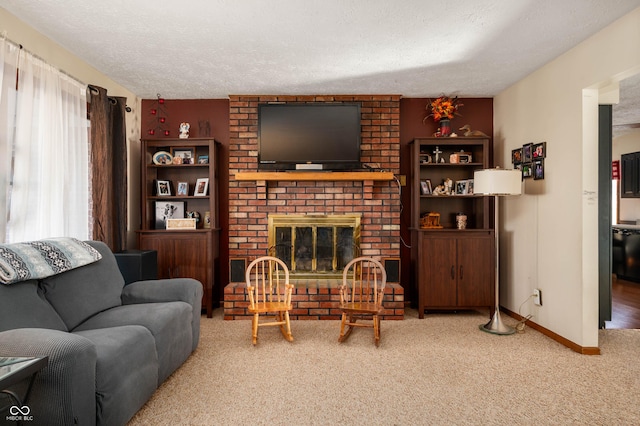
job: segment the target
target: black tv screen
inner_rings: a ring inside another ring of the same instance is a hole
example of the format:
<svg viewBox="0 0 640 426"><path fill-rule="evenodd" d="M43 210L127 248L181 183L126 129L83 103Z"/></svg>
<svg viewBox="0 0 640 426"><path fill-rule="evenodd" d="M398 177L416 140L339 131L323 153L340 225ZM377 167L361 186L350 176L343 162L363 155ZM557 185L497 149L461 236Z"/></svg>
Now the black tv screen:
<svg viewBox="0 0 640 426"><path fill-rule="evenodd" d="M360 152L361 112L359 103L308 103L304 104L289 103L285 104L259 104L258 109L258 137L259 141L258 168L264 170L351 170L360 168Z"/></svg>

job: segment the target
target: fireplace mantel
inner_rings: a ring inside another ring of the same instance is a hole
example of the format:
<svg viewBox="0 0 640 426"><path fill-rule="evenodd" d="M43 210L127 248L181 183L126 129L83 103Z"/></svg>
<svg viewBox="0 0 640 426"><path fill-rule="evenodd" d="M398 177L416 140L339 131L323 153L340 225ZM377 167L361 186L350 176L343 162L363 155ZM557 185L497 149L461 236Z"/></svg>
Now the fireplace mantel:
<svg viewBox="0 0 640 426"><path fill-rule="evenodd" d="M264 172L237 172L235 175L235 180L242 181L386 181L393 180L394 176L392 172L385 172L375 171L371 172L365 171L358 171L354 172L344 171L338 171L334 172L326 171L321 172L301 171L288 171L284 172L272 171Z"/></svg>

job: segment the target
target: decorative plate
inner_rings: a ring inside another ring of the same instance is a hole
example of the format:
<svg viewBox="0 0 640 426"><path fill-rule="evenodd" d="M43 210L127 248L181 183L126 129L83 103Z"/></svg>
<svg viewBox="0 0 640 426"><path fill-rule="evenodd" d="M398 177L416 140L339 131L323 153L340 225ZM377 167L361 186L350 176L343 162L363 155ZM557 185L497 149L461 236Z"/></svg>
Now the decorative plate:
<svg viewBox="0 0 640 426"><path fill-rule="evenodd" d="M163 151L157 151L153 156L153 163L157 165L168 165L172 164L173 158L173 157L169 152Z"/></svg>

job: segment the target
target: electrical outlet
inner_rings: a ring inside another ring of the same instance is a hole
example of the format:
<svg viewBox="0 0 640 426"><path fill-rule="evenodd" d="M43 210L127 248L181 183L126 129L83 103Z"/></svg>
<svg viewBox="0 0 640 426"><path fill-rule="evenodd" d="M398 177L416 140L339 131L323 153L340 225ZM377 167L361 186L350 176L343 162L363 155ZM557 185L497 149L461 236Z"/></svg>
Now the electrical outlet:
<svg viewBox="0 0 640 426"><path fill-rule="evenodd" d="M541 290L539 289L534 289L533 296L534 294L534 304L538 306L542 306L542 297Z"/></svg>

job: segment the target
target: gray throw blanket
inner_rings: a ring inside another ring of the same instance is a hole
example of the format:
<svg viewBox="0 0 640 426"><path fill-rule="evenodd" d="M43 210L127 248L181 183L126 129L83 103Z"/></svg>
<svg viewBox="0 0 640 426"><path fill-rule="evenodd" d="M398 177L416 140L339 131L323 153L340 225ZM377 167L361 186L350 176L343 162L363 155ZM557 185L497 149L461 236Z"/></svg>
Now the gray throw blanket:
<svg viewBox="0 0 640 426"><path fill-rule="evenodd" d="M31 279L41 279L82 266L89 264L101 259L101 254L88 244L73 238L62 237L28 242L5 244L0 244L0 284L10 284Z"/></svg>

